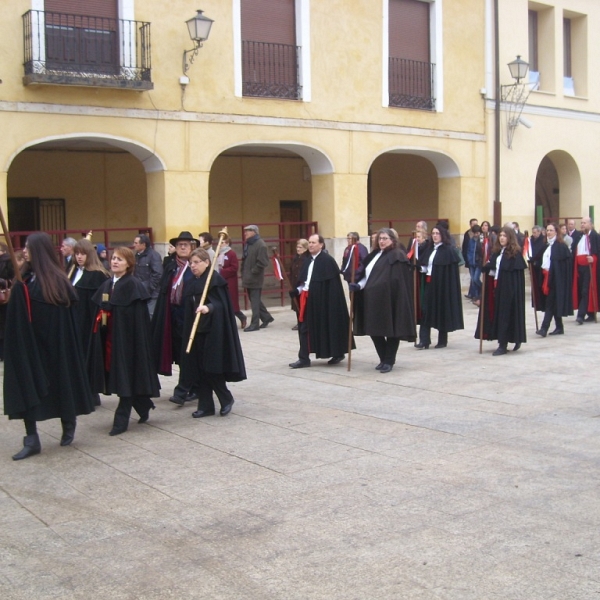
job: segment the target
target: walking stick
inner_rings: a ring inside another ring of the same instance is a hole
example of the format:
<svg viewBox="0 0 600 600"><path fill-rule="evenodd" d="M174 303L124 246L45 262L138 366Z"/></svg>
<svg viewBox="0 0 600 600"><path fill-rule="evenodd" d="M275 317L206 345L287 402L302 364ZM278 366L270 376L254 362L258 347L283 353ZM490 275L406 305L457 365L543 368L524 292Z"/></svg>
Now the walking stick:
<svg viewBox="0 0 600 600"><path fill-rule="evenodd" d="M537 290L535 282L535 278L531 262L528 263L529 268L530 280L530 284L532 292L532 296L534 313L536 329L536 332L539 328L538 324L537 307Z"/></svg>
<svg viewBox="0 0 600 600"><path fill-rule="evenodd" d="M417 259L415 250L416 238L416 231L413 231L413 240L411 250L412 255L411 257L413 265L413 300L414 316L415 326L417 326L418 322L417 308L418 288L418 280L419 282L417 267Z"/></svg>
<svg viewBox="0 0 600 600"><path fill-rule="evenodd" d="M272 247L273 257L279 262L281 276L284 282L288 288L288 290L292 291L297 288L292 286L288 276L279 259L279 255L278 251L276 247ZM299 314L299 306L297 298L293 296L292 301Z"/></svg>
<svg viewBox="0 0 600 600"><path fill-rule="evenodd" d="M592 297L594 312L594 322L597 323L598 302L597 291L597 287L596 285L597 281L594 277L594 271L593 273L592 263L589 263L590 277L590 286L592 293Z"/></svg>
<svg viewBox="0 0 600 600"><path fill-rule="evenodd" d="M479 354L482 354L483 348L483 334L484 328L485 306L485 295L487 274L484 273L483 276L482 287L480 301L480 314L479 333L480 337Z"/></svg>
<svg viewBox="0 0 600 600"><path fill-rule="evenodd" d="M13 267L16 279L20 282L22 282L21 272L17 262L9 231L7 226L1 206L0 207L0 220L3 232L6 242Z"/></svg>
<svg viewBox="0 0 600 600"><path fill-rule="evenodd" d="M353 330L354 292L350 292L350 304L348 346L348 362L347 371L351 371L351 359L353 335ZM351 266L351 283L355 284L356 264L358 253L358 247L356 243L352 247L350 254Z"/></svg>
<svg viewBox="0 0 600 600"><path fill-rule="evenodd" d="M211 279L218 259L220 248L223 242L224 237L227 235L227 227L224 227L223 230L219 231L219 239L213 260L211 265L200 301L199 306L203 305L207 296ZM197 311L185 353L190 354L191 349L198 326L200 321L201 313Z"/></svg>

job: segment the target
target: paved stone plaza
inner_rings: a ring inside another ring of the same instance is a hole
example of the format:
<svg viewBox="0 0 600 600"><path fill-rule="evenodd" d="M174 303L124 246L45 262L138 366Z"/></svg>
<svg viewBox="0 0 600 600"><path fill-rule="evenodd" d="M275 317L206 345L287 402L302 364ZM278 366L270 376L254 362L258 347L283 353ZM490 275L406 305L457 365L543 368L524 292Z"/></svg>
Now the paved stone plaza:
<svg viewBox="0 0 600 600"><path fill-rule="evenodd" d="M0 419L0 597L4 600L82 599L333 600L413 599L600 600L600 324L575 325L573 317L565 320L566 335L542 339L534 335L533 313L528 312L528 342L519 352L492 358L495 343L484 343L484 355L478 355L479 342L473 339L477 308L465 302L465 331L452 334L446 350L416 351L411 344L401 344L396 367L389 375L375 372L376 356L369 338L358 338L350 373L345 362L332 368L317 360L310 369L290 370L287 364L296 359L297 341L292 310L275 309L275 322L260 332L241 334L250 379L231 386L237 401L230 417L191 418L193 406L177 407L168 400L176 381L164 377L162 395L146 426L132 420L128 433L112 438L108 435L118 398L108 396L95 414L80 418L74 445L61 449L59 421L40 423L43 454L17 463L10 458L21 447L22 423Z"/></svg>

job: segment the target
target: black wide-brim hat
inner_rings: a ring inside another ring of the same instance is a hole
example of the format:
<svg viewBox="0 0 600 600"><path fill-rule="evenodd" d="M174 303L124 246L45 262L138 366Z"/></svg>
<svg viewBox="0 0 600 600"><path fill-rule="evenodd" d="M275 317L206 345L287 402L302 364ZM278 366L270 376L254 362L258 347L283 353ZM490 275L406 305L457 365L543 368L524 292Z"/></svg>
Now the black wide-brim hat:
<svg viewBox="0 0 600 600"><path fill-rule="evenodd" d="M177 238L172 238L169 242L172 246L176 246L177 243L181 241L189 241L195 243L196 247L200 246L200 241L195 238L192 235L189 231L182 231Z"/></svg>

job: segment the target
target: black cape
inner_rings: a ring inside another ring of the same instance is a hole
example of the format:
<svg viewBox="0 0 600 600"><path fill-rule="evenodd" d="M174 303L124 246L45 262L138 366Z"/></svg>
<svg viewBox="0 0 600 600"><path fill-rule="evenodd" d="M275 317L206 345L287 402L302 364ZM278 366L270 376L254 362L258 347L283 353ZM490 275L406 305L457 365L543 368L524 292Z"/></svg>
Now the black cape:
<svg viewBox="0 0 600 600"><path fill-rule="evenodd" d="M457 330L464 329L461 287L459 269L459 260L454 248L448 244L442 244L438 248L433 261L431 280L425 287L423 302L423 313L421 317L421 325L431 327L441 331L451 332ZM427 266L430 256L434 249L434 244L428 244L418 261L421 266Z"/></svg>
<svg viewBox="0 0 600 600"><path fill-rule="evenodd" d="M186 386L191 386L202 371L222 375L229 382L241 381L246 379L245 363L239 338L235 316L229 294L227 281L218 273L213 273L205 303L209 308L209 314L202 315L189 355L186 351L199 303L207 280L208 270L200 277L184 283L183 295L184 315L183 342L181 352L181 382Z"/></svg>
<svg viewBox="0 0 600 600"><path fill-rule="evenodd" d="M550 267L548 283L549 289L548 297L554 298L554 315L561 317L573 315L572 288L572 257L569 248L562 242L556 240L552 245L550 257Z"/></svg>
<svg viewBox="0 0 600 600"><path fill-rule="evenodd" d="M309 344L309 351L315 354L317 358L325 358L343 356L348 352L349 316L338 265L332 256L324 252L320 252L314 260L314 266L310 281L309 292L304 317L308 328ZM303 267L300 276L300 282L306 282L308 271L311 261L307 261Z"/></svg>
<svg viewBox="0 0 600 600"><path fill-rule="evenodd" d="M112 327L110 361L108 371L105 367L107 332L99 322L95 322L88 359L88 370L93 392L107 394L116 394L120 397L147 396L158 397L160 388L158 377L155 371L150 342L150 323L147 302L150 297L143 283L132 275L128 274L118 279L111 293L112 279L102 284L92 298L98 316L101 308L111 311ZM102 294L110 294L109 302L102 302Z"/></svg>
<svg viewBox="0 0 600 600"><path fill-rule="evenodd" d="M372 269L364 289L354 294L354 333L359 336L363 335L391 337L407 341L416 341L416 332L414 314L414 287L412 271L405 252L397 248L392 248L380 256ZM364 263L365 269L380 252L376 249L366 257Z"/></svg>
<svg viewBox="0 0 600 600"><path fill-rule="evenodd" d="M522 255L518 253L515 257L509 258L504 256L500 262L500 269L493 294L486 296L485 303L480 306L478 324L474 338L479 339L479 326L482 310L484 315L484 339L493 340L498 340L499 344L516 343L526 343L525 314L525 272L527 265ZM484 268L486 272L495 269L500 253L494 253ZM491 310L490 301L494 306Z"/></svg>
<svg viewBox="0 0 600 600"><path fill-rule="evenodd" d="M77 415L88 414L94 411L94 401L86 375L82 349L75 322L72 306L56 305L45 302L38 282L30 279L27 283L15 282L8 305L5 338L4 389L4 412L10 419L21 418L38 421L54 418L73 420ZM72 303L76 302L76 292L72 291ZM28 305L32 311L30 322Z"/></svg>
<svg viewBox="0 0 600 600"><path fill-rule="evenodd" d="M101 271L92 271L84 270L82 276L74 286L78 296L79 300L74 306L74 311L75 317L81 338L84 355L86 358L89 352L89 347L93 323L97 310L97 306L92 302L92 298L97 290L110 276Z"/></svg>

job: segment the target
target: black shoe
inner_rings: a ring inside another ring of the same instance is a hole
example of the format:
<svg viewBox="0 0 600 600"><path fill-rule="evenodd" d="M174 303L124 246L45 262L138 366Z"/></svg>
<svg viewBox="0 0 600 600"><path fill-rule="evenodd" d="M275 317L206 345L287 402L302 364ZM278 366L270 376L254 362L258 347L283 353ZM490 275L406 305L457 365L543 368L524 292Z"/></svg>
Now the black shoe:
<svg viewBox="0 0 600 600"><path fill-rule="evenodd" d="M196 393L192 392L188 392L188 393L185 398L185 402L193 401L197 401L198 400L198 396Z"/></svg>
<svg viewBox="0 0 600 600"><path fill-rule="evenodd" d="M14 461L25 459L34 455L40 454L41 450L41 445L38 433L32 435L28 435L23 438L23 447L20 452L19 452L11 457Z"/></svg>
<svg viewBox="0 0 600 600"><path fill-rule="evenodd" d="M293 331L297 331L299 329L299 325L297 324L293 327L292 328Z"/></svg>
<svg viewBox="0 0 600 600"><path fill-rule="evenodd" d="M466 297L464 298L471 300L473 297L467 294L463 296Z"/></svg>
<svg viewBox="0 0 600 600"><path fill-rule="evenodd" d="M255 326L251 325L243 329L244 332L248 332L259 331L259 326Z"/></svg>
<svg viewBox="0 0 600 600"><path fill-rule="evenodd" d="M549 333L549 335L563 335L564 333L564 328L556 328L555 330Z"/></svg>
<svg viewBox="0 0 600 600"><path fill-rule="evenodd" d="M220 416L225 416L227 415L231 412L234 402L233 398L230 403L227 404L220 409Z"/></svg>
<svg viewBox="0 0 600 600"><path fill-rule="evenodd" d="M580 317L577 317L576 319L576 323L579 325L583 325L584 321L584 319Z"/></svg>
<svg viewBox="0 0 600 600"><path fill-rule="evenodd" d="M430 344L425 344L421 342L418 342L420 343L414 345L415 348L419 350L428 349Z"/></svg>
<svg viewBox="0 0 600 600"><path fill-rule="evenodd" d="M289 367L293 369L303 368L310 367L311 365L311 361L309 360L297 360L296 362L292 363L289 364Z"/></svg>
<svg viewBox="0 0 600 600"><path fill-rule="evenodd" d="M547 334L547 330L542 328L536 331L536 335L538 335L542 337L543 338L545 338Z"/></svg>
<svg viewBox="0 0 600 600"><path fill-rule="evenodd" d="M271 318L267 320L262 323L259 328L262 329L268 327L269 324L274 321L274 319L273 317L269 317Z"/></svg>
<svg viewBox="0 0 600 600"><path fill-rule="evenodd" d="M241 328L244 329L247 327L247 319L245 316L240 322Z"/></svg>
<svg viewBox="0 0 600 600"><path fill-rule="evenodd" d="M345 359L345 355L341 355L343 356L334 357L329 360L327 364L330 365L334 365L338 364Z"/></svg>
<svg viewBox="0 0 600 600"><path fill-rule="evenodd" d="M60 446L67 446L71 444L74 440L74 436L76 427L76 421L71 421L67 422L62 422L62 427L63 433L60 442Z"/></svg>
<svg viewBox="0 0 600 600"><path fill-rule="evenodd" d="M186 401L187 398L174 395L175 396L169 397L169 401L176 404L180 406L183 406Z"/></svg>
<svg viewBox="0 0 600 600"><path fill-rule="evenodd" d="M393 365L389 364L383 364L380 370L381 373L386 373L390 372L393 368Z"/></svg>
<svg viewBox="0 0 600 600"><path fill-rule="evenodd" d="M203 410L198 410L192 413L192 417L195 418L200 418L210 416L215 416L215 412L214 408L211 412L211 410L201 411Z"/></svg>
<svg viewBox="0 0 600 600"><path fill-rule="evenodd" d="M114 436L119 435L127 431L127 427L123 428L124 427L119 427L113 426L113 427L109 433L109 436Z"/></svg>
<svg viewBox="0 0 600 600"><path fill-rule="evenodd" d="M143 415L142 414L138 420L138 424L142 424L147 422L149 420L149 416L150 410L154 410L156 408L154 404L153 406L149 407L148 411L146 411Z"/></svg>
<svg viewBox="0 0 600 600"><path fill-rule="evenodd" d="M506 347L499 346L492 354L493 356L497 356L506 354L507 352L507 351Z"/></svg>
<svg viewBox="0 0 600 600"><path fill-rule="evenodd" d="M585 322L594 322L595 320L594 316L592 315L587 315L584 319Z"/></svg>
<svg viewBox="0 0 600 600"><path fill-rule="evenodd" d="M380 370L381 370L384 364L384 363L381 362L374 368L379 371Z"/></svg>
<svg viewBox="0 0 600 600"><path fill-rule="evenodd" d="M512 351L515 352L519 350L521 346L521 343L519 342L517 343L515 343L515 344Z"/></svg>
<svg viewBox="0 0 600 600"><path fill-rule="evenodd" d="M446 348L447 347L447 343L439 343L437 344L436 344L435 348L438 349Z"/></svg>

